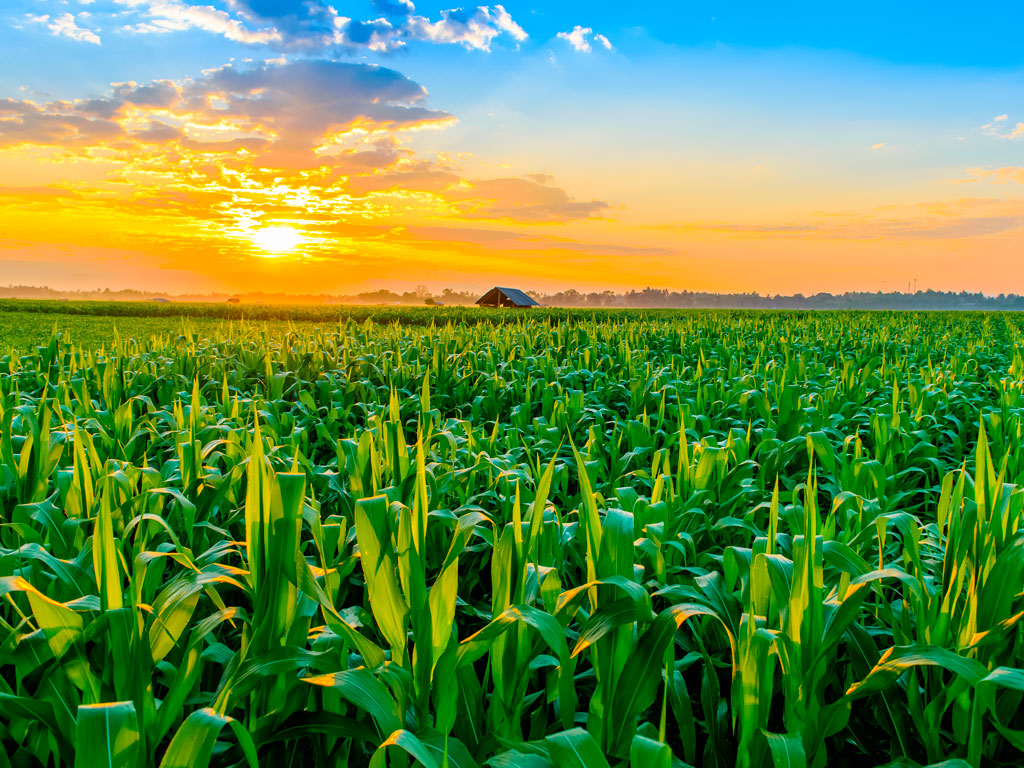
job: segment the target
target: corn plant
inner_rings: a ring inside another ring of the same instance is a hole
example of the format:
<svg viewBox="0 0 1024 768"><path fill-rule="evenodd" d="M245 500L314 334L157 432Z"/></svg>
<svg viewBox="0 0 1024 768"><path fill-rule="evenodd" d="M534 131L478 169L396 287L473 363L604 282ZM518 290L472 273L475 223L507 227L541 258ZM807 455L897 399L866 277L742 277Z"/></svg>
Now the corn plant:
<svg viewBox="0 0 1024 768"><path fill-rule="evenodd" d="M253 318L105 318L38 315L0 355L0 766L487 766L632 767L1015 766L1024 761L1024 533L1024 335L1017 315L876 313L614 312L490 313L462 310L320 313L316 324Z"/></svg>

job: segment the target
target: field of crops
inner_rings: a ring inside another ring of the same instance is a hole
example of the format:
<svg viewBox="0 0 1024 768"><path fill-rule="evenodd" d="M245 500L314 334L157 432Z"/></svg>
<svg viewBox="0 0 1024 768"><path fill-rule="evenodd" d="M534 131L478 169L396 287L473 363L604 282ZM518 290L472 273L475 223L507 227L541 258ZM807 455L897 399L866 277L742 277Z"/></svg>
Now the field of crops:
<svg viewBox="0 0 1024 768"><path fill-rule="evenodd" d="M1024 763L1024 534L1024 318L1017 315L738 312L535 314L413 309L411 324L325 314L318 323L205 325L165 318L159 328L124 316L77 337L75 319L0 312L0 458L0 766L382 766L570 768L705 766L1018 766Z"/></svg>

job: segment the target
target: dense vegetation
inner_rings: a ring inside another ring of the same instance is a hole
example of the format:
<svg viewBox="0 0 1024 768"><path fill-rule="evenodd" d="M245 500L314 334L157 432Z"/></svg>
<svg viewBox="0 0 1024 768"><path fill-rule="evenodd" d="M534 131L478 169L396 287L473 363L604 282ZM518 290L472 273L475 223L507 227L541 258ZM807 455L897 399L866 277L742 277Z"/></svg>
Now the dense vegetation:
<svg viewBox="0 0 1024 768"><path fill-rule="evenodd" d="M362 322L372 320L375 324L436 325L450 322L462 324L519 322L523 319L513 312L496 312L474 306L461 307L328 305L193 303L95 301L60 302L49 300L0 300L0 343L5 343L4 335L22 332L17 339L23 343L40 344L39 327L49 317L48 329L68 316L76 316L76 328L80 317L98 317L108 330L111 326L111 318L142 318L162 321L145 327L148 333L175 331L182 317L199 323L211 321L278 321L334 325L346 321ZM535 321L561 322L605 318L617 312L623 319L637 316L634 310L542 308L527 310ZM646 310L646 316L678 317L675 310Z"/></svg>
<svg viewBox="0 0 1024 768"><path fill-rule="evenodd" d="M467 323L463 314L420 309L436 322L379 324L354 317L313 326L183 323L152 331L125 320L101 342L77 343L74 318L25 320L0 360L0 766L306 766L732 766L1021 765L1024 742L1024 598L1023 318L1016 315L680 313L594 315L490 313L502 322Z"/></svg>
<svg viewBox="0 0 1024 768"><path fill-rule="evenodd" d="M721 293L646 287L620 293L610 290L585 292L570 288L552 294L528 289L528 294L546 307L601 308L707 308L824 310L847 309L932 311L1024 311L1024 296L1012 293L995 295L964 291L911 290L905 291L850 291L839 294L821 292L809 295L762 295L758 293ZM243 304L266 303L293 303L337 305L422 305L440 302L444 305L473 305L483 292L446 288L432 295L426 286L418 286L415 290L400 292L383 289L347 295L311 294L300 296L284 294L251 293L235 295ZM0 304L6 299L123 302L144 302L159 298L172 300L175 304L223 302L232 297L227 294L182 295L126 290L60 291L44 287L0 285Z"/></svg>

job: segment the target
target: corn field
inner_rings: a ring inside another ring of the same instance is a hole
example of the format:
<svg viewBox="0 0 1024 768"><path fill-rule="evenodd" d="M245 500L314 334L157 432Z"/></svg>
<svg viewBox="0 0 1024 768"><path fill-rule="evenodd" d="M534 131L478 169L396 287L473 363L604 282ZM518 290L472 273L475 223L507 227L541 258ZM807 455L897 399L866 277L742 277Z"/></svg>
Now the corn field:
<svg viewBox="0 0 1024 768"><path fill-rule="evenodd" d="M180 320L170 332L133 337L128 317L100 343L76 344L72 319L28 345L0 350L0 766L309 766L557 768L1018 766L1024 763L1024 449L1024 318L1016 315L713 312L517 315L500 323L463 321L460 314L419 325L354 320L274 331L253 323L201 333Z"/></svg>

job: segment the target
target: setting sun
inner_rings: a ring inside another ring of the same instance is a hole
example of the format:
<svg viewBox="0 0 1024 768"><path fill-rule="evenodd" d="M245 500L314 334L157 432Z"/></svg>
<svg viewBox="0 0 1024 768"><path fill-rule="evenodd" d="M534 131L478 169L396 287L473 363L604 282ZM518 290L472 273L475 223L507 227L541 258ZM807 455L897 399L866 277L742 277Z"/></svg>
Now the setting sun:
<svg viewBox="0 0 1024 768"><path fill-rule="evenodd" d="M292 251L305 242L306 238L293 228L289 226L274 226L253 231L249 236L252 242L256 247L265 252L265 256L275 256L284 254Z"/></svg>

